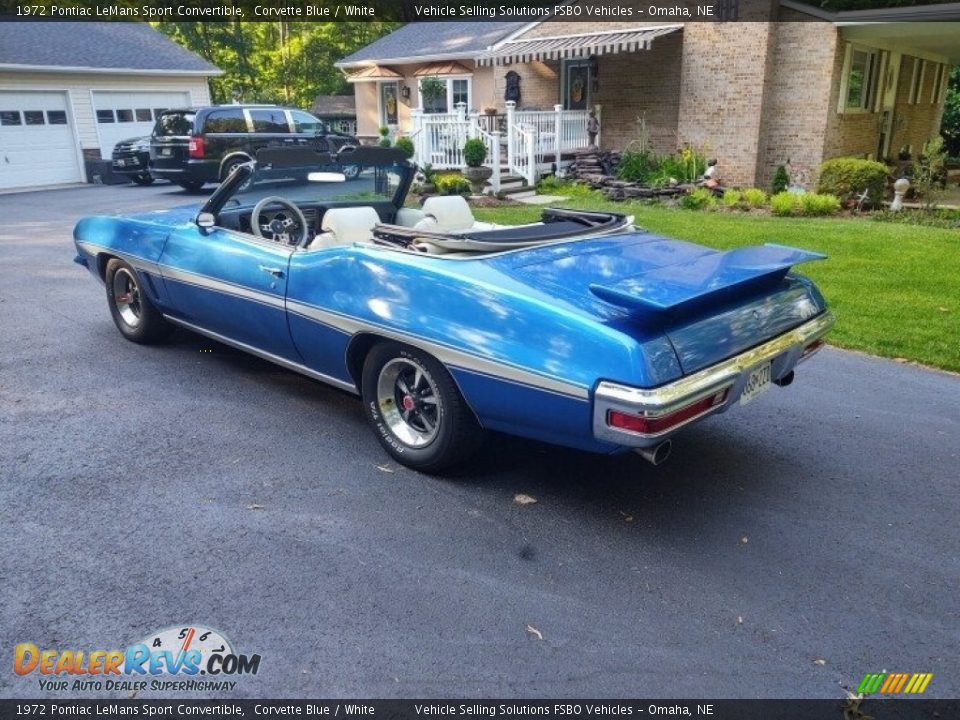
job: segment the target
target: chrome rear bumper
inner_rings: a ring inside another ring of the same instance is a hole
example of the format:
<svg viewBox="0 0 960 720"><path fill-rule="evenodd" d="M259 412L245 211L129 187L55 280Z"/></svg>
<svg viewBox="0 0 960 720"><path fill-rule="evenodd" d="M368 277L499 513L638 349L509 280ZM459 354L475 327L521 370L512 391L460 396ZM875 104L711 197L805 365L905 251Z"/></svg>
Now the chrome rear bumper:
<svg viewBox="0 0 960 720"><path fill-rule="evenodd" d="M650 447L657 444L683 427L708 415L726 408L737 401L752 370L767 362L771 362L771 375L774 381L787 376L799 362L811 356L815 350L804 355L804 350L828 332L836 320L830 312L825 312L817 317L773 339L729 359L663 386L650 389L633 387L601 380L594 394L593 433L597 439L627 447ZM726 390L724 400L662 431L649 434L612 426L608 423L609 412L614 411L647 418L656 418L669 415Z"/></svg>

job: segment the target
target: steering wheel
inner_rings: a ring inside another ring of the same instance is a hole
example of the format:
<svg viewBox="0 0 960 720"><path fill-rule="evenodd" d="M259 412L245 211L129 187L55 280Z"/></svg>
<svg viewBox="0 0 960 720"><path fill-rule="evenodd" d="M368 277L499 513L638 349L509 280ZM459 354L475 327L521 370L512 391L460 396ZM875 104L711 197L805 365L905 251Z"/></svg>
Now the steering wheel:
<svg viewBox="0 0 960 720"><path fill-rule="evenodd" d="M253 209L251 217L251 227L254 234L259 237L285 244L299 246L305 244L308 238L308 224L302 212L294 203L278 196L269 196L260 200ZM261 224L261 216L266 208L271 205L279 205L290 214L288 216L279 211L269 222Z"/></svg>

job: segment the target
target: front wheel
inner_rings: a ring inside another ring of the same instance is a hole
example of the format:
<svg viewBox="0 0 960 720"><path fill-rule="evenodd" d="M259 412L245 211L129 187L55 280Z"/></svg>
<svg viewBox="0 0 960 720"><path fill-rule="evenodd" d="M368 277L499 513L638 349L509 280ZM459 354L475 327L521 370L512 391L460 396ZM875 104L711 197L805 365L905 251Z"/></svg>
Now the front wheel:
<svg viewBox="0 0 960 720"><path fill-rule="evenodd" d="M401 464L426 473L438 473L469 458L482 441L482 430L460 393L448 371L433 357L415 348L386 341L374 347L367 356L363 369L361 391L365 412L380 442L390 455Z"/></svg>
<svg viewBox="0 0 960 720"><path fill-rule="evenodd" d="M105 281L108 305L115 324L125 338L137 343L146 344L156 342L167 336L172 328L152 303L141 285L139 277L133 267L118 259L111 259L106 266Z"/></svg>
<svg viewBox="0 0 960 720"><path fill-rule="evenodd" d="M148 186L154 182L154 178L147 172L145 173L139 174L132 177L132 181L136 184L142 186Z"/></svg>

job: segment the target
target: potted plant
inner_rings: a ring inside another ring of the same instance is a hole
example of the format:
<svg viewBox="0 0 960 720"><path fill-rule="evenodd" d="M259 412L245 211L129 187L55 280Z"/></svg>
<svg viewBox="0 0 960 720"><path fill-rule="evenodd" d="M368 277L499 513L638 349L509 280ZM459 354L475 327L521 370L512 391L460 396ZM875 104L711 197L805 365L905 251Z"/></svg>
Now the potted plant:
<svg viewBox="0 0 960 720"><path fill-rule="evenodd" d="M473 194L477 195L482 194L484 184L491 176L493 172L492 168L483 166L487 153L486 144L479 138L471 138L464 143L463 154L466 167L463 172L463 176L470 182Z"/></svg>
<svg viewBox="0 0 960 720"><path fill-rule="evenodd" d="M436 179L437 181L437 171L433 168L431 164L428 163L421 167L419 173L423 178L420 184L421 195L429 195L437 192Z"/></svg>
<svg viewBox="0 0 960 720"><path fill-rule="evenodd" d="M420 92L422 99L422 104L425 111L430 113L433 106L433 101L446 95L446 86L437 77L425 77L420 82Z"/></svg>
<svg viewBox="0 0 960 720"><path fill-rule="evenodd" d="M389 136L390 134L390 128L385 126L379 128L379 133L381 138L379 142L379 146L388 148L391 147L392 143Z"/></svg>

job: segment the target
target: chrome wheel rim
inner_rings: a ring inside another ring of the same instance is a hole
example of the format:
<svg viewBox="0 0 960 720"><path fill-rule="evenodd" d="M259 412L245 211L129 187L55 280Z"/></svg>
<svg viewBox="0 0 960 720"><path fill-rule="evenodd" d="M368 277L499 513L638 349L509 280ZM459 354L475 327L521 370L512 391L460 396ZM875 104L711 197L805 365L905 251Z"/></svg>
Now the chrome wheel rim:
<svg viewBox="0 0 960 720"><path fill-rule="evenodd" d="M114 274L112 286L113 299L117 310L124 323L133 329L140 325L142 309L139 286L133 274L125 268L121 268Z"/></svg>
<svg viewBox="0 0 960 720"><path fill-rule="evenodd" d="M417 362L408 358L397 358L388 362L380 371L377 383L377 400L380 412L390 432L403 444L412 448L421 448L432 442L438 434L442 409L438 388L431 375Z"/></svg>

